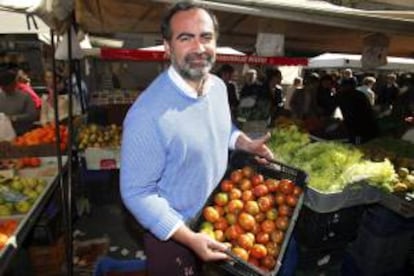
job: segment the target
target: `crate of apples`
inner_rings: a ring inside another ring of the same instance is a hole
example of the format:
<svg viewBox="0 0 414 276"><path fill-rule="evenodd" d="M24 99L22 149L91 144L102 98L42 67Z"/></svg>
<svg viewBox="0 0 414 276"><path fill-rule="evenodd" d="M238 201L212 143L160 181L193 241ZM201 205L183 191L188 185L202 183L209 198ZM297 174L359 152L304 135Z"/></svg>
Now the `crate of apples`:
<svg viewBox="0 0 414 276"><path fill-rule="evenodd" d="M237 275L266 275L270 273L276 275L279 268L297 217L303 200L303 189L307 176L304 172L277 162L271 162L265 165L258 163L253 155L237 152L231 156L229 167L226 174L203 208L195 226L198 231L206 234L216 240L227 244L232 253L231 255L236 256L236 261L220 263L223 269Z"/></svg>

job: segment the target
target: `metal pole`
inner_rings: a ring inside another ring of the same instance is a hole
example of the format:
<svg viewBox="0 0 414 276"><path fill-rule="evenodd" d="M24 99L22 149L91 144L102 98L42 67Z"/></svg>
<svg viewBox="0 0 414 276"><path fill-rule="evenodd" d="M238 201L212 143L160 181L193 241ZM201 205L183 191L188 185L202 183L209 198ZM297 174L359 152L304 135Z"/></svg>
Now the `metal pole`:
<svg viewBox="0 0 414 276"><path fill-rule="evenodd" d="M56 145L57 158L58 170L58 178L61 200L61 204L63 216L63 221L64 225L67 225L67 220L68 214L66 204L66 193L63 178L62 152L60 146L61 142L60 129L60 124L58 108L57 78L56 73L56 62L54 56L55 50L56 48L54 34L53 30L50 31L51 37L51 43L53 56L52 60L53 80L53 89L52 94L53 98L54 114L55 127ZM66 263L67 271L70 271L72 266L72 258L69 258L69 248L72 248L71 238L72 234L69 231L68 227L64 227L65 231L65 243ZM67 161L70 163L70 160Z"/></svg>

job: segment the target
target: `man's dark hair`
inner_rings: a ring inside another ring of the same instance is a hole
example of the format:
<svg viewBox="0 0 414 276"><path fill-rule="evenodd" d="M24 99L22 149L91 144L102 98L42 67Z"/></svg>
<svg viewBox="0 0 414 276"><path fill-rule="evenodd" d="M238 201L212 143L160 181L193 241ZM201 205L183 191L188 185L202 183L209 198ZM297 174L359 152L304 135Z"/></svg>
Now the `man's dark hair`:
<svg viewBox="0 0 414 276"><path fill-rule="evenodd" d="M198 3L196 3L192 1L180 1L171 7L164 16L161 23L161 30L162 38L166 40L170 40L172 37L171 24L171 18L177 13L181 11L187 11L193 9L202 9L206 11L210 16L213 22L214 28L215 33L217 38L219 33L219 28L217 19L213 13L208 9L204 6Z"/></svg>
<svg viewBox="0 0 414 276"><path fill-rule="evenodd" d="M16 81L16 77L17 75L16 71L12 70L8 69L10 70L2 70L0 73L0 86L6 86L11 84Z"/></svg>

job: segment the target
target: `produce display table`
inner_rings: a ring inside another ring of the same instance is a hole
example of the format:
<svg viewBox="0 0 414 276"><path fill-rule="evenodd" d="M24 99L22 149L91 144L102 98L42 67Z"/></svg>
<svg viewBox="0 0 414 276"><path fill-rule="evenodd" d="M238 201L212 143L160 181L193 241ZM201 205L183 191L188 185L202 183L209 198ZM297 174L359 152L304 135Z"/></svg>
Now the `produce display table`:
<svg viewBox="0 0 414 276"><path fill-rule="evenodd" d="M34 177L38 179L45 180L46 184L41 192L35 200L30 209L27 213L23 214L7 216L0 216L0 223L10 219L18 221L17 227L14 232L7 241L5 246L0 252L0 274L2 275L7 268L14 254L21 248L22 244L37 221L42 211L52 195L59 183L59 174L56 157L45 157L40 159L43 161L41 166L37 168L22 169L18 171L17 176L26 177ZM62 160L63 168L66 168L67 157L63 157Z"/></svg>

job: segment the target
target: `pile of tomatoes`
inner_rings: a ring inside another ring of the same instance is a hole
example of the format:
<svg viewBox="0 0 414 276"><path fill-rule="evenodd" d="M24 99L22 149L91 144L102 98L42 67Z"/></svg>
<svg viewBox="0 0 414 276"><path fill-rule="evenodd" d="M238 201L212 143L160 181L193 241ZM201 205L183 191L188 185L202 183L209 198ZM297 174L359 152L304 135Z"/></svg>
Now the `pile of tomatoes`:
<svg viewBox="0 0 414 276"><path fill-rule="evenodd" d="M0 250L2 250L6 244L9 238L14 232L18 225L18 223L16 220L12 219L9 219L5 220L1 220L0 223Z"/></svg>
<svg viewBox="0 0 414 276"><path fill-rule="evenodd" d="M229 177L221 181L220 188L213 196L213 203L203 208L203 221L200 226L200 231L221 242L227 243L233 253L243 260L266 271L270 271L275 267L277 258L294 209L303 190L289 179L277 179L265 176L255 171L250 165L242 168L231 171Z"/></svg>

